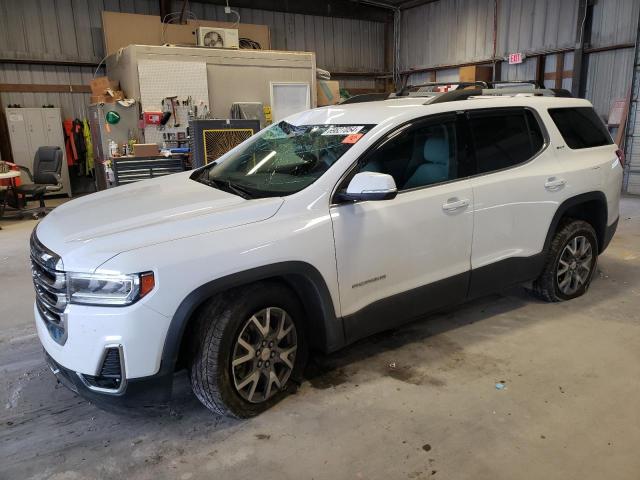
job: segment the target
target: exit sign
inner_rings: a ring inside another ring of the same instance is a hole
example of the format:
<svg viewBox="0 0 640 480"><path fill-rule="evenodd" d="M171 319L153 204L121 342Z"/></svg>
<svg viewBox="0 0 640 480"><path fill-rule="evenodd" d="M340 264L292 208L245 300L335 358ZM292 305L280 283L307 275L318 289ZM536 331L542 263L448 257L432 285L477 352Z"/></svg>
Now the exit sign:
<svg viewBox="0 0 640 480"><path fill-rule="evenodd" d="M513 53L509 54L509 64L519 64L523 62L524 56L523 54L518 52L519 53Z"/></svg>

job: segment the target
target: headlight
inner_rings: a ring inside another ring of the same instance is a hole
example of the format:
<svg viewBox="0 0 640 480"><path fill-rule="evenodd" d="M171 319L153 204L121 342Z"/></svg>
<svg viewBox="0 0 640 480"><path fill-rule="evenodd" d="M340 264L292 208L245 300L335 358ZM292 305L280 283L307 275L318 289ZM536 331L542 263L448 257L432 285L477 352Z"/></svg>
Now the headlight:
<svg viewBox="0 0 640 480"><path fill-rule="evenodd" d="M150 292L155 286L153 271L137 274L120 275L116 274L99 274L67 273L67 282L69 299L69 303L91 305L123 306L132 304Z"/></svg>

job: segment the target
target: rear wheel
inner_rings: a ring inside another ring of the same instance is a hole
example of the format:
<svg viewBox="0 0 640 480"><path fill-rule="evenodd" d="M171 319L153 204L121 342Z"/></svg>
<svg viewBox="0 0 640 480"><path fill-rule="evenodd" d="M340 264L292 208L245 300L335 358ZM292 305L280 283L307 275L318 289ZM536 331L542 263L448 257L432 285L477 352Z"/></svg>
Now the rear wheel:
<svg viewBox="0 0 640 480"><path fill-rule="evenodd" d="M199 326L194 337L194 352L191 363L190 374L193 391L199 400L214 413L242 418L253 416L269 408L283 398L292 379L299 377L306 359L301 321L303 310L294 293L281 284L264 282L242 287L210 301L201 311L198 320Z"/></svg>
<svg viewBox="0 0 640 480"><path fill-rule="evenodd" d="M594 229L589 223L579 220L568 219L561 226L554 236L548 252L543 272L533 283L533 294L546 301L555 302L573 299L584 294L589 286L597 265L598 245L597 239Z"/></svg>

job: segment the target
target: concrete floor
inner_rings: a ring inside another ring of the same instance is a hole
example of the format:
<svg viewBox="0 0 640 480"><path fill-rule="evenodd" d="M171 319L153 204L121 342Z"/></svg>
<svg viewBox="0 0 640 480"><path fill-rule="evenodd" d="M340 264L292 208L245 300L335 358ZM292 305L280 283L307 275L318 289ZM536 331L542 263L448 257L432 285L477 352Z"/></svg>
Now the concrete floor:
<svg viewBox="0 0 640 480"><path fill-rule="evenodd" d="M172 410L161 416L129 418L103 412L58 385L43 363L31 316L32 293L27 260L27 241L34 221L4 222L0 243L0 479L66 479L118 478L152 479L269 478L288 479L563 479L640 478L640 408L640 198L625 198L619 230L607 252L600 258L599 271L587 295L569 303L546 304L532 299L520 288L474 302L397 331L365 340L337 354L315 360L314 376L290 397L262 416L248 421L234 421L212 415L195 401L183 378ZM505 381L506 389L496 390L497 381Z"/></svg>

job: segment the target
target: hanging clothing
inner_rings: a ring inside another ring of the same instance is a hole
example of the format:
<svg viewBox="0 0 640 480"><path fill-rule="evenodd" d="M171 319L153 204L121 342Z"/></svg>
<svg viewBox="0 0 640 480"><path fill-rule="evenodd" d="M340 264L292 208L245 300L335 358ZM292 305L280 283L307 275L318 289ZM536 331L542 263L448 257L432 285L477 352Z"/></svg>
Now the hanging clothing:
<svg viewBox="0 0 640 480"><path fill-rule="evenodd" d="M81 120L76 118L73 122L72 132L73 134L73 139L77 156L76 162L75 162L78 167L78 175L86 175L86 169L85 165L86 161L86 150L87 152L83 130L83 124Z"/></svg>
<svg viewBox="0 0 640 480"><path fill-rule="evenodd" d="M67 159L67 165L72 166L76 163L77 157L77 153L75 149L75 143L73 140L73 120L69 119L65 119L63 122L63 128L64 132L65 144Z"/></svg>
<svg viewBox="0 0 640 480"><path fill-rule="evenodd" d="M88 175L92 175L94 168L94 164L93 149L90 129L89 124L86 118L83 121L83 133L86 149L86 154L85 173Z"/></svg>

